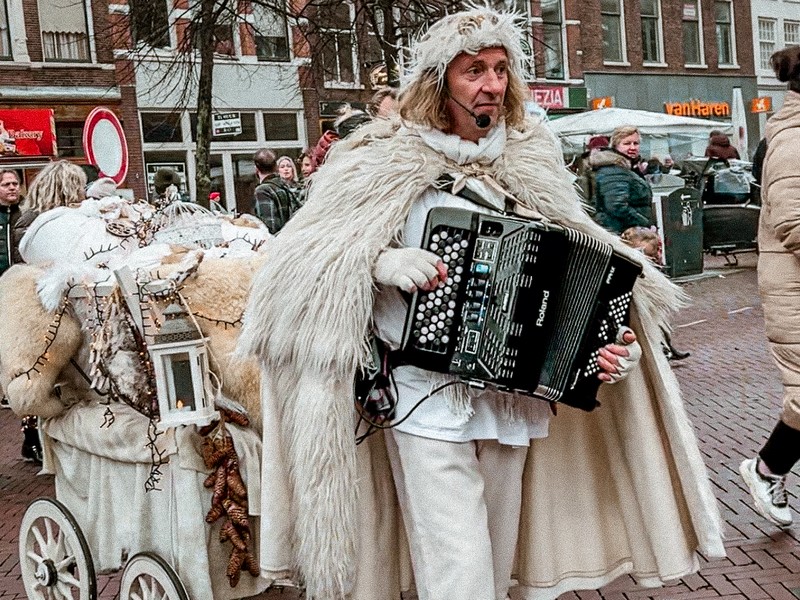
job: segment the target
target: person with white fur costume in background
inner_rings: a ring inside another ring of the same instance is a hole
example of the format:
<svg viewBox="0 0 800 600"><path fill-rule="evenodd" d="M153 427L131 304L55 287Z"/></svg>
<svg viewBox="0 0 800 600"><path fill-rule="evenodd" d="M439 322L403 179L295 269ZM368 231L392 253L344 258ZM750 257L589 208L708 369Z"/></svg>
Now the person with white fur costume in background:
<svg viewBox="0 0 800 600"><path fill-rule="evenodd" d="M626 572L650 587L697 570L697 550L708 556L724 556L719 513L676 382L659 347L661 325L680 300L680 292L649 264L635 287L631 330L601 351L600 368L602 407L590 413L566 409L552 419L548 403L493 391L475 392L455 384L425 400L407 421L399 422L423 396L450 377L409 366L396 367L397 427L355 446L353 377L368 362L368 338L373 331L392 348L398 347L407 306L399 290L432 289L448 274L436 255L418 248L428 209L448 205L486 213L510 212L569 226L605 241L635 261L645 262L586 216L564 165L558 142L544 123L525 117L523 30L514 15L479 6L441 19L415 45L397 116L365 125L333 147L325 164L315 173L305 205L275 239L274 256L254 279L238 352L258 357L262 366L263 472L261 573L303 581L309 600L396 600L411 583L403 570L402 514L419 600L489 600L554 598L568 590L600 587ZM441 189L436 182L445 174L486 201L486 208Z"/></svg>

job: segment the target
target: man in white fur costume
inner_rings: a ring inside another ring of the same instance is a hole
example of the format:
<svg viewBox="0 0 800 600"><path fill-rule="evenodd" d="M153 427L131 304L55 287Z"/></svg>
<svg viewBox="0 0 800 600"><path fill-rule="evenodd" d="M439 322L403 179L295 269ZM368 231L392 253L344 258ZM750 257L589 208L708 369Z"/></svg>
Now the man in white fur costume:
<svg viewBox="0 0 800 600"><path fill-rule="evenodd" d="M571 589L596 588L627 572L645 585L657 585L697 570L697 549L709 556L723 556L720 517L676 382L659 347L661 326L680 293L649 265L635 289L632 324L642 348L631 331L601 352L601 380L617 383L601 386L602 407L590 413L563 408L552 420L547 402L454 385L424 401L406 422L356 448L352 381L368 355L368 337L373 331L393 348L398 347L407 306L398 290L431 289L449 275L437 255L418 249L428 209L448 205L487 213L508 211L569 226L613 244L620 253L642 261L584 214L554 137L543 123L524 118L522 32L512 15L476 8L441 19L417 43L396 119L375 121L338 143L314 178L306 205L277 237L274 257L255 278L239 350L259 357L262 365L262 416L264 420L261 569L274 577L290 573L305 583L309 599L397 600L408 581L402 577L403 537L398 531L401 511L419 600L490 600L552 598ZM410 366L395 367L398 422L425 394L449 378ZM435 186L444 173L483 198L490 207L480 206Z"/></svg>

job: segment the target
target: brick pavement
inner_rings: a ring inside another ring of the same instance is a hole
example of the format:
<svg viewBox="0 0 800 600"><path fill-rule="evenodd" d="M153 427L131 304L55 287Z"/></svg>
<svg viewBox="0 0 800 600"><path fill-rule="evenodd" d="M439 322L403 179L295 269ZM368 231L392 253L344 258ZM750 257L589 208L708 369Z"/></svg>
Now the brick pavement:
<svg viewBox="0 0 800 600"><path fill-rule="evenodd" d="M771 430L781 402L777 372L769 357L763 330L763 317L755 287L754 255L743 256L741 270L722 269L721 259L707 259L706 271L720 269L723 276L682 284L692 302L677 315L674 345L691 351L693 356L675 366L727 525L727 559L709 561L702 559L700 572L660 589L639 589L629 576L623 577L601 590L564 594L560 600L699 600L703 599L748 600L797 600L800 596L800 526L782 532L764 521L751 507L736 468L743 458L754 454ZM37 496L54 494L51 476L36 477L33 466L20 460L18 423L9 411L0 411L0 491L4 515L0 518L0 600L21 600L25 598L19 577L17 542L19 522L27 504ZM118 574L99 576L99 600L111 600L118 595ZM297 594L278 590L260 595L259 600L294 600ZM790 482L790 491L797 488L797 479Z"/></svg>

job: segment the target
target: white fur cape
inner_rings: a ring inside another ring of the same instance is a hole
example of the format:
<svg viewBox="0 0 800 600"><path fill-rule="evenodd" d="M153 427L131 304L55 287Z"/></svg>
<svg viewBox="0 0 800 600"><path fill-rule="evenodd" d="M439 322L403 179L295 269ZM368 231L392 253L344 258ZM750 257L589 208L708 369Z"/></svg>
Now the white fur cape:
<svg viewBox="0 0 800 600"><path fill-rule="evenodd" d="M372 272L378 252L399 240L410 206L443 172L489 175L533 212L602 238L638 261L642 258L599 227L583 212L556 139L543 123L528 121L522 131L508 129L505 153L490 165L460 167L427 147L412 129L399 129L399 122L378 121L363 127L333 148L327 162L314 176L307 203L277 236L273 256L254 281L238 351L258 355L263 368L262 404L264 431L261 567L271 573L293 572L305 581L309 599L397 599L400 582L396 566L403 544L397 531L396 504L379 438L365 448L354 446L352 382L356 368L365 360L375 290ZM645 352L639 368L625 381L601 390L602 407L590 413L563 408L553 421L549 438L533 442L526 467L517 572L520 587L513 592L519 598L553 597L570 589L597 587L626 572L650 586L697 570L696 549L711 557L724 555L719 514L693 432L680 398L678 385L659 346L661 324L680 299L680 291L647 264L635 291L633 324Z"/></svg>

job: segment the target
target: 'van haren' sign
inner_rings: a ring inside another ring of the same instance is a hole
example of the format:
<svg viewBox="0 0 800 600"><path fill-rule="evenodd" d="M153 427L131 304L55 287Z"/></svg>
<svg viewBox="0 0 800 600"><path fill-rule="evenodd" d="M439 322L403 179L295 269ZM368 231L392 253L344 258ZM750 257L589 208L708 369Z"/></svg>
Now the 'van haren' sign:
<svg viewBox="0 0 800 600"><path fill-rule="evenodd" d="M694 99L684 102L665 102L665 113L675 116L700 117L727 117L731 116L731 108L729 102L708 102Z"/></svg>

